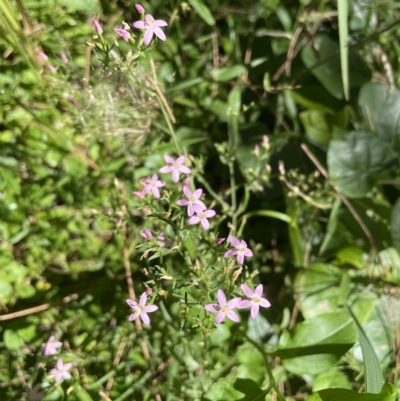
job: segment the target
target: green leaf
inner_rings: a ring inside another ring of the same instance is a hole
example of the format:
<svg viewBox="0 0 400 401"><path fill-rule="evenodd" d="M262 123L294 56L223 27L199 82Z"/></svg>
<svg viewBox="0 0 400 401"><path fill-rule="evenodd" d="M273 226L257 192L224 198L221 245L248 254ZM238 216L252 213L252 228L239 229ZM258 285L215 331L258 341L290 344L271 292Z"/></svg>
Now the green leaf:
<svg viewBox="0 0 400 401"><path fill-rule="evenodd" d="M341 68L343 87L344 93L346 100L349 100L349 64L348 55L349 51L348 46L348 17L349 7L348 0L338 0L338 14L339 36L340 54Z"/></svg>
<svg viewBox="0 0 400 401"><path fill-rule="evenodd" d="M319 391L313 394L305 400L308 401L396 401L397 390L393 385L389 384L384 384L380 394L361 394L354 391L340 388L336 389L327 389Z"/></svg>
<svg viewBox="0 0 400 401"><path fill-rule="evenodd" d="M341 371L336 367L325 371L316 376L312 382L312 388L313 392L314 392L328 388L332 389L333 388L340 388L351 389L351 384L346 374Z"/></svg>
<svg viewBox="0 0 400 401"><path fill-rule="evenodd" d="M7 304L11 299L13 295L13 289L12 287L7 281L0 279L0 302L4 304Z"/></svg>
<svg viewBox="0 0 400 401"><path fill-rule="evenodd" d="M23 344L23 342L18 333L13 331L14 330L6 329L4 332L3 338L5 347L9 350L15 351L21 348Z"/></svg>
<svg viewBox="0 0 400 401"><path fill-rule="evenodd" d="M318 374L334 366L340 359L353 345L357 339L357 331L353 321L347 313L341 312L327 313L297 324L294 328L282 334L279 344L277 354L283 359L283 363L287 370L296 374Z"/></svg>
<svg viewBox="0 0 400 401"><path fill-rule="evenodd" d="M357 132L353 131L344 139L336 139L331 141L328 151L328 166L330 177L338 186L341 191L347 196L351 198L360 198L365 196L371 190L373 185L377 178L377 174L382 171L397 163L397 157L387 143L367 132Z"/></svg>
<svg viewBox="0 0 400 401"><path fill-rule="evenodd" d="M260 216L265 217L269 217L283 221L291 225L292 221L291 217L286 214L272 210L260 210L258 211L251 212L246 214L241 217L243 220L244 218L248 219L252 217Z"/></svg>
<svg viewBox="0 0 400 401"><path fill-rule="evenodd" d="M244 72L246 71L246 67L242 65L236 65L232 67L224 67L218 70L215 79L219 82L224 82L229 81L239 76Z"/></svg>
<svg viewBox="0 0 400 401"><path fill-rule="evenodd" d="M260 388L257 383L250 379L232 378L224 378L213 384L207 392L202 400L207 401L264 401L267 391Z"/></svg>
<svg viewBox="0 0 400 401"><path fill-rule="evenodd" d="M359 96L359 106L364 120L368 127L378 135L384 142L391 142L400 136L400 90L386 84L368 82L362 86Z"/></svg>
<svg viewBox="0 0 400 401"><path fill-rule="evenodd" d="M305 129L306 134L308 139L314 144L326 147L329 143L331 139L332 123L325 115L323 112L316 110L305 110L307 111L302 111L299 115L302 123Z"/></svg>
<svg viewBox="0 0 400 401"><path fill-rule="evenodd" d="M309 44L305 46L301 54L303 62L311 71L311 72L319 81L325 89L338 99L344 99L344 94L342 80L342 70L339 58L340 52L340 48L337 42L333 40L325 34L316 35L313 45ZM349 88L356 88L360 86L370 79L370 72L360 59L353 52L349 57L349 64L350 68L349 79ZM313 50L315 46L317 51Z"/></svg>
<svg viewBox="0 0 400 401"><path fill-rule="evenodd" d="M215 25L215 20L211 12L207 6L200 0L188 0L189 3L198 14L208 25L213 26Z"/></svg>
<svg viewBox="0 0 400 401"><path fill-rule="evenodd" d="M57 0L60 5L65 7L69 9L71 11L80 11L90 13L98 13L100 10L100 6L98 0L84 0L86 1L78 0Z"/></svg>
<svg viewBox="0 0 400 401"><path fill-rule="evenodd" d="M322 243L319 251L319 255L322 255L324 253L335 234L337 226L339 213L340 209L342 203L340 198L339 197L335 199L335 200L330 214L326 232L324 239Z"/></svg>

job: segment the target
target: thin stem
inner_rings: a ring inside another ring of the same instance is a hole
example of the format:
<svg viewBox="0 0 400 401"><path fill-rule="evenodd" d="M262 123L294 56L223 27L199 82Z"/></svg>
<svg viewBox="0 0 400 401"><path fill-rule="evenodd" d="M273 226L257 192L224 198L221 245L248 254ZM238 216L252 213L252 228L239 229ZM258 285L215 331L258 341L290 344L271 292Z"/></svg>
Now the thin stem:
<svg viewBox="0 0 400 401"><path fill-rule="evenodd" d="M206 189L209 194L222 206L224 211L230 210L229 209L230 207L228 203L223 200L221 196L216 193L210 186L206 180L200 175L199 174L196 178Z"/></svg>
<svg viewBox="0 0 400 401"><path fill-rule="evenodd" d="M231 195L231 207L232 221L233 233L235 233L237 228L237 215L236 211L237 207L236 188L235 178L234 173L234 163L230 161L229 166L230 177Z"/></svg>

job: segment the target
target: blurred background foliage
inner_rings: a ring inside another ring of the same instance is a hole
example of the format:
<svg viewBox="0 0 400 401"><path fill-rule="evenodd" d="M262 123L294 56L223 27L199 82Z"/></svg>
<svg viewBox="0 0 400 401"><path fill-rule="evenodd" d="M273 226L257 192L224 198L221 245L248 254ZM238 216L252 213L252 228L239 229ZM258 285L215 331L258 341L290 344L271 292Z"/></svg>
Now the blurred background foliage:
<svg viewBox="0 0 400 401"><path fill-rule="evenodd" d="M254 386L255 393L272 385L271 374L286 395L300 401L313 391L334 386L365 391L365 371L356 328L346 309L348 305L377 356L385 380L399 385L400 299L400 177L399 173L400 83L399 5L393 1L188 0L154 0L142 3L148 13L169 22L166 41L151 51L156 67L158 83L176 118L174 127L179 143L187 149L201 187L230 203L230 162L234 164L238 202L243 208L236 217L237 228L255 252L246 272L263 284L272 307L256 320L245 321L232 331L230 321L208 334L196 326L199 310L182 302L183 294L163 299L159 318L153 317L151 327L139 332L128 320L126 270L131 270L139 295L152 261L141 259L139 230L148 227L161 231L162 226L144 219L142 203L130 194L139 188L137 182L163 165L162 154L174 149L156 99L145 90L149 65L145 58L137 65L134 80L117 68L105 68L89 42L93 42L92 20L96 15L111 41L114 27L139 19L131 1L2 0L0 7L0 324L0 396L7 401L21 399L22 383L42 379L45 371L34 369L42 360L36 350L54 332L64 341L64 360L78 362L79 384L61 386L46 399L97 400L101 391L113 400L226 400L226 388L232 389L229 400L244 399L240 388ZM228 210L221 205L219 237L229 234ZM177 276L187 268L180 257L169 255ZM312 349L320 344L328 349L327 354ZM118 40L118 46L127 51L130 45ZM199 289L191 289L192 300L201 293ZM48 62L37 56L40 51L47 53ZM56 68L55 74L46 69L47 62ZM68 63L60 61L60 53L67 54ZM333 334L320 329L331 325ZM144 340L151 350L143 351Z"/></svg>

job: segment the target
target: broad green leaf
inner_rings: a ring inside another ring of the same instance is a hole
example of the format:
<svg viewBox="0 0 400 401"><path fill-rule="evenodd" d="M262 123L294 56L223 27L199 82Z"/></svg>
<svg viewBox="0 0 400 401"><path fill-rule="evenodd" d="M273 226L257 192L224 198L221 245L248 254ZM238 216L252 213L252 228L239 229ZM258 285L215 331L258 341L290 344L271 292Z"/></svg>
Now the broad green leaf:
<svg viewBox="0 0 400 401"><path fill-rule="evenodd" d="M377 178L377 174L382 171L397 163L396 156L388 144L372 134L365 132L357 132L353 131L344 139L335 139L330 142L328 153L328 164L329 174L331 178L345 195L351 198L360 198L366 196L371 189Z"/></svg>
<svg viewBox="0 0 400 401"><path fill-rule="evenodd" d="M313 394L305 400L308 401L396 401L397 390L393 385L389 384L384 384L380 393L381 394L371 394L367 393L361 394L357 392L351 390L339 388L335 389L327 389L319 391Z"/></svg>
<svg viewBox="0 0 400 401"><path fill-rule="evenodd" d="M7 304L11 299L13 295L13 289L12 287L7 281L0 279L0 302L4 304Z"/></svg>
<svg viewBox="0 0 400 401"><path fill-rule="evenodd" d="M341 71L342 75L343 89L346 100L349 100L349 63L348 56L349 52L348 43L348 24L349 4L349 0L338 0L338 14L339 36L340 51Z"/></svg>
<svg viewBox="0 0 400 401"><path fill-rule="evenodd" d="M327 146L331 140L332 122L325 116L323 112L315 110L305 110L307 111L302 111L299 115L302 123L305 129L306 135L309 140L313 143L320 146Z"/></svg>
<svg viewBox="0 0 400 401"><path fill-rule="evenodd" d="M267 391L261 389L257 384L257 383L250 379L232 378L226 378L220 380L211 386L201 401L264 401Z"/></svg>
<svg viewBox="0 0 400 401"><path fill-rule="evenodd" d="M342 371L335 367L335 368L330 369L320 373L320 374L313 379L312 384L312 388L313 392L314 392L328 388L332 389L333 388L340 388L351 389L351 384L347 376Z"/></svg>
<svg viewBox="0 0 400 401"><path fill-rule="evenodd" d="M294 286L298 299L300 309L306 319L332 312L336 312L338 305L340 291L339 284L341 280L342 273L337 267L326 264L312 264L305 269L299 272L295 277Z"/></svg>
<svg viewBox="0 0 400 401"><path fill-rule="evenodd" d="M305 65L309 68L311 72L328 91L332 95L338 99L344 99L344 94L342 80L342 72L340 62L340 51L339 44L326 35L322 34L316 36L312 46L311 44L305 46L301 54L302 59ZM349 88L357 88L370 79L370 73L359 58L355 54L351 53L349 57L349 65L350 69L349 78ZM313 50L316 45L317 51Z"/></svg>
<svg viewBox="0 0 400 401"><path fill-rule="evenodd" d="M287 370L293 373L300 374L318 374L334 366L340 359L353 345L357 339L357 331L353 321L347 313L341 312L328 313L313 318L297 324L293 329L283 333L280 339L277 355L283 359L283 363Z"/></svg>
<svg viewBox="0 0 400 401"><path fill-rule="evenodd" d="M377 133L380 139L390 143L399 138L400 132L400 90L394 87L381 83L376 83L368 82L361 87L358 103L366 126L372 131Z"/></svg>
<svg viewBox="0 0 400 401"><path fill-rule="evenodd" d="M23 342L21 338L18 334L18 333L12 330L8 329L7 328L4 332L3 337L4 344L7 349L13 351L17 350L21 348L23 344Z"/></svg>
<svg viewBox="0 0 400 401"><path fill-rule="evenodd" d="M215 25L215 20L211 12L207 6L200 0L188 0L189 3L193 8L199 15L208 25L213 26Z"/></svg>
<svg viewBox="0 0 400 401"><path fill-rule="evenodd" d="M237 371L236 376L245 379L250 379L261 385L265 377L266 372L265 361L265 357L255 346L248 342L246 342L238 348L236 356L238 360L239 364ZM254 369L254 366L257 366L257 369Z"/></svg>
<svg viewBox="0 0 400 401"><path fill-rule="evenodd" d="M246 71L246 67L242 65L236 65L232 67L224 67L218 70L217 73L215 80L219 82L224 82L229 81L239 76L244 72Z"/></svg>

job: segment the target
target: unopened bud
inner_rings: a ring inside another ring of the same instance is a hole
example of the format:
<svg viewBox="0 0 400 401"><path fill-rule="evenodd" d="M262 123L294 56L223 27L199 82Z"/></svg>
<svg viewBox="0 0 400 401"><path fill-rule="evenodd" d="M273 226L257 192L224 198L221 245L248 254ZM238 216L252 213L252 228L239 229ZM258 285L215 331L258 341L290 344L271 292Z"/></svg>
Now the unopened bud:
<svg viewBox="0 0 400 401"><path fill-rule="evenodd" d="M138 12L142 14L143 12L144 14L145 10L140 4L135 4L135 7Z"/></svg>
<svg viewBox="0 0 400 401"><path fill-rule="evenodd" d="M42 51L41 51L39 52L38 53L39 56L42 60L47 61L48 59L48 58L46 54Z"/></svg>
<svg viewBox="0 0 400 401"><path fill-rule="evenodd" d="M61 53L60 58L63 63L67 63L68 61L68 60L67 56L63 53Z"/></svg>
<svg viewBox="0 0 400 401"><path fill-rule="evenodd" d="M141 236L147 239L151 239L153 236L150 230L140 230L139 232Z"/></svg>
<svg viewBox="0 0 400 401"><path fill-rule="evenodd" d="M150 209L146 208L145 209L144 207L143 212L145 215L150 215L152 213Z"/></svg>
<svg viewBox="0 0 400 401"><path fill-rule="evenodd" d="M152 293L152 289L149 287L148 286L145 290L145 292L147 295L151 295Z"/></svg>
<svg viewBox="0 0 400 401"><path fill-rule="evenodd" d="M258 144L257 143L254 147L254 154L257 158L259 156L260 152L259 148L260 149Z"/></svg>
<svg viewBox="0 0 400 401"><path fill-rule="evenodd" d="M220 245L222 243L227 239L225 238L218 238L215 240L215 244L218 245Z"/></svg>
<svg viewBox="0 0 400 401"><path fill-rule="evenodd" d="M95 30L98 35L102 35L103 31L103 30L100 25L97 19L94 19L93 21L93 25Z"/></svg>

